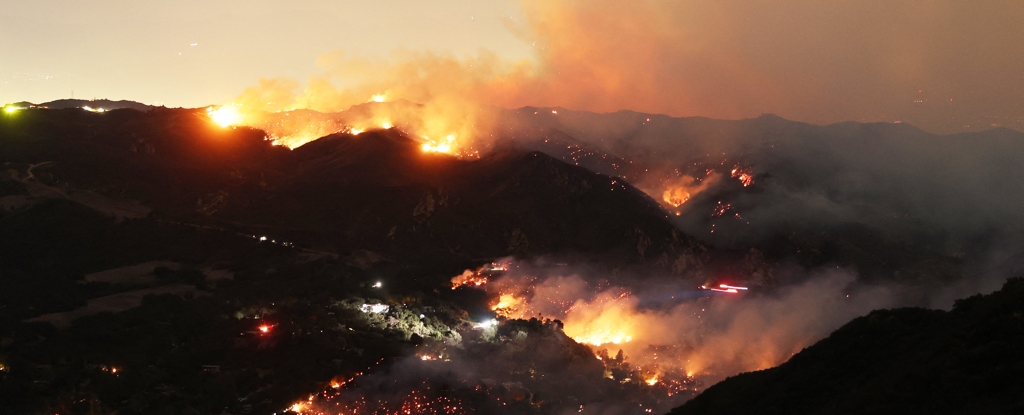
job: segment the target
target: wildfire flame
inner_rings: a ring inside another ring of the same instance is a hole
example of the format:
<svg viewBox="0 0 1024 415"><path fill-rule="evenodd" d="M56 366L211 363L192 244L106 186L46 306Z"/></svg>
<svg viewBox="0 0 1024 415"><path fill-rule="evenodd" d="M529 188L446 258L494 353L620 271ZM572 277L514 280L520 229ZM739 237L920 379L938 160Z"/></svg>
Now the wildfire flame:
<svg viewBox="0 0 1024 415"><path fill-rule="evenodd" d="M596 329L584 329L584 333L569 336L579 343L599 346L609 344L621 344L633 341L633 336L627 334L621 330L600 328Z"/></svg>
<svg viewBox="0 0 1024 415"><path fill-rule="evenodd" d="M438 141L432 140L428 137L423 137L426 142L422 145L422 149L424 152L451 153L452 151L454 142L457 138L455 134L450 134L445 137L444 141Z"/></svg>
<svg viewBox="0 0 1024 415"><path fill-rule="evenodd" d="M454 290L462 286L478 287L488 283L488 278L480 273L469 270L465 270L461 275L452 278L451 283L452 289Z"/></svg>
<svg viewBox="0 0 1024 415"><path fill-rule="evenodd" d="M686 175L665 182L662 186L662 200L669 208L676 208L686 203L689 199L703 191L721 178L721 174L710 171L707 176L701 179L692 176ZM647 191L653 196L658 193Z"/></svg>
<svg viewBox="0 0 1024 415"><path fill-rule="evenodd" d="M517 312L519 307L523 304L523 300L512 294L501 294L497 302L490 308L497 314L504 317L513 317L513 313Z"/></svg>
<svg viewBox="0 0 1024 415"><path fill-rule="evenodd" d="M669 205L673 207L677 207L689 200L690 196L689 192L679 187L673 187L665 190L663 194L663 201Z"/></svg>
<svg viewBox="0 0 1024 415"><path fill-rule="evenodd" d="M232 105L225 105L215 108L212 106L207 108L206 112L212 121L224 128L236 125L241 124L244 119L244 117L238 106Z"/></svg>

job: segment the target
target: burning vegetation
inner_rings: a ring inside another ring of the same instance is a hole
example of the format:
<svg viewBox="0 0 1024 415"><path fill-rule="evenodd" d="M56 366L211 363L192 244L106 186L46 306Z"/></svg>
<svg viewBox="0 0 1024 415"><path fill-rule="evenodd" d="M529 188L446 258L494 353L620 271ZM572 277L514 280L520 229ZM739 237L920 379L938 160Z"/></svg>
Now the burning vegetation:
<svg viewBox="0 0 1024 415"><path fill-rule="evenodd" d="M417 347L417 354L397 362L386 371L333 381L321 391L291 405L289 411L302 414L473 414L561 413L568 412L642 414L654 411L662 412L693 396L698 382L685 374L652 365L638 366L627 360L622 351L611 357L606 349L595 351L574 341L565 335L559 321L533 319L527 320L504 320L500 324L476 330L478 335L465 338L460 344L425 343Z"/></svg>

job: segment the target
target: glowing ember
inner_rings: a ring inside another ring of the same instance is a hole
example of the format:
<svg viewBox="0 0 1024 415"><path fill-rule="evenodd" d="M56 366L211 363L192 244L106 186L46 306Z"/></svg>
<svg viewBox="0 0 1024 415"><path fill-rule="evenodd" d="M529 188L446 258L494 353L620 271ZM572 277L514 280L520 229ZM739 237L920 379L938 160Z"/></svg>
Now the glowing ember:
<svg viewBox="0 0 1024 415"><path fill-rule="evenodd" d="M244 118L238 107L233 105L226 105L216 108L212 107L208 107L206 111L211 120L222 127L227 127L240 124Z"/></svg>
<svg viewBox="0 0 1024 415"><path fill-rule="evenodd" d="M754 177L751 169L747 168L742 168L737 165L731 171L731 177L736 178L741 182L744 187L750 186L753 182Z"/></svg>
<svg viewBox="0 0 1024 415"><path fill-rule="evenodd" d="M258 329L262 334L266 334L270 332L271 326L267 325L262 325L258 327Z"/></svg>
<svg viewBox="0 0 1024 415"><path fill-rule="evenodd" d="M732 207L730 203L723 203L720 201L718 201L715 207L712 211L712 215L711 216L715 218L723 216Z"/></svg>
<svg viewBox="0 0 1024 415"><path fill-rule="evenodd" d="M659 381L659 378L656 376L654 376L649 378L644 381L647 385L652 386L656 385Z"/></svg>

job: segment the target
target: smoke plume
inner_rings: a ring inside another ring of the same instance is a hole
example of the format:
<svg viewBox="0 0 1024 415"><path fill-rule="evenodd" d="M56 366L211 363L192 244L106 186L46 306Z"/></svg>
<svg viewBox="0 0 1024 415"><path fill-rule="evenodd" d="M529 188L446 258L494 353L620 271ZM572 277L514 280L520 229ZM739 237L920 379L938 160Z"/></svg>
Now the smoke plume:
<svg viewBox="0 0 1024 415"><path fill-rule="evenodd" d="M559 107L600 112L631 110L672 115L736 119L771 113L803 122L826 123L845 121L905 121L937 133L984 129L996 125L1024 129L1024 82L1018 74L1024 55L1019 39L1024 38L1024 6L1014 1L998 1L970 4L948 0L924 4L869 1L810 2L801 0L744 2L564 1L521 0L525 23L512 29L533 46L534 57L516 62L506 62L486 50L474 56L455 56L425 52L397 51L386 57L358 57L341 51L327 52L317 61L321 71L303 85L287 80L262 80L237 100L254 110L274 111L303 108L330 112L343 110L382 94L389 100L405 100L457 113L465 125L479 128L482 122L474 119L473 108L538 106Z"/></svg>

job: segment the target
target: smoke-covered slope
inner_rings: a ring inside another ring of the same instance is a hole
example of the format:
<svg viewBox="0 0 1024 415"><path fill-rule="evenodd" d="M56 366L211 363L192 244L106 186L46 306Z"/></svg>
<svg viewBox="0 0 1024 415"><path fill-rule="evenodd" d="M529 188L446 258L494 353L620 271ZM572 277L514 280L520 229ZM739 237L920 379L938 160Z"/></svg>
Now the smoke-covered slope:
<svg viewBox="0 0 1024 415"><path fill-rule="evenodd" d="M1024 179L1024 164L1024 133L1006 129L954 135L934 135L905 124L865 124L853 122L819 126L789 121L771 115L736 121L671 117L625 111L606 114L539 108L503 111L503 129L527 146L590 169L624 177L659 200L670 189L689 195L676 209L675 222L682 230L714 246L744 250L755 248L775 262L790 258L809 268L832 263L856 267L864 276L906 280L955 279L969 272L1004 265L994 258L1024 249ZM747 174L751 183L741 183L741 174Z"/></svg>
<svg viewBox="0 0 1024 415"><path fill-rule="evenodd" d="M876 311L851 321L827 338L804 350L777 368L742 374L725 380L709 388L693 400L671 412L675 415L696 414L794 414L937 413L987 414L1020 413L1024 408L1024 340L1024 279L1016 278L1008 281L1000 291L987 295L977 295L957 302L950 312L912 308Z"/></svg>

